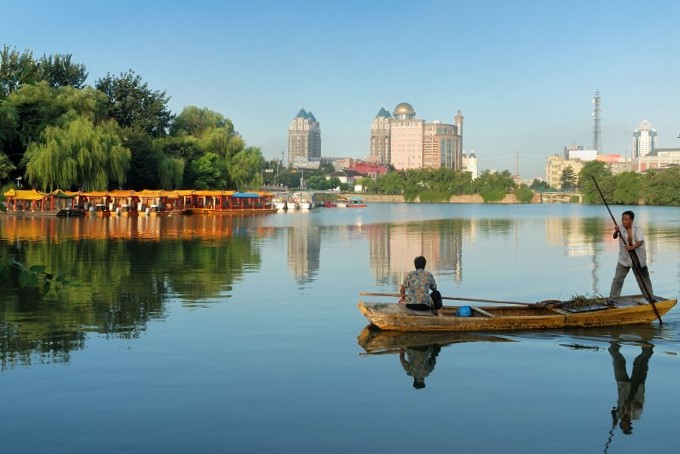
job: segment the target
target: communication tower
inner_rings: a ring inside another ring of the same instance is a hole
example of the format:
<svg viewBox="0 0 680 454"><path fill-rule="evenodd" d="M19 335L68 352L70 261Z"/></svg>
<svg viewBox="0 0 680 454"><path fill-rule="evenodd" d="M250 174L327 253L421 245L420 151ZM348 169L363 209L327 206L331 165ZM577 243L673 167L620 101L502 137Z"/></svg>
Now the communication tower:
<svg viewBox="0 0 680 454"><path fill-rule="evenodd" d="M600 95L598 90L596 90L593 100L594 107L593 112L593 149L599 154L601 150L601 138L600 115Z"/></svg>

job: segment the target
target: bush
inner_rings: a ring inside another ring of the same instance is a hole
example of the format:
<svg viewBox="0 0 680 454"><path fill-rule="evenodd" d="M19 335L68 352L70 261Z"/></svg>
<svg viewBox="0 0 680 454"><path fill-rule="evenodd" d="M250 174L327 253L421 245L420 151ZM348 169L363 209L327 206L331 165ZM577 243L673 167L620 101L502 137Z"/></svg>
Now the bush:
<svg viewBox="0 0 680 454"><path fill-rule="evenodd" d="M522 185L514 190L514 194L517 199L520 203L531 203L534 195L533 191L528 187L526 185Z"/></svg>

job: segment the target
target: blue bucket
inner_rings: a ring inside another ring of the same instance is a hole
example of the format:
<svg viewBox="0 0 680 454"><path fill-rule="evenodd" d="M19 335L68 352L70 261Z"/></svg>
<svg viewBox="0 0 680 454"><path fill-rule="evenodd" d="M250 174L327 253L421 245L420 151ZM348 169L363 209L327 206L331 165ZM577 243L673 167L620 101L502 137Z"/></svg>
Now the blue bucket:
<svg viewBox="0 0 680 454"><path fill-rule="evenodd" d="M458 308L456 315L460 317L469 317L472 315L472 311L470 306L462 306Z"/></svg>

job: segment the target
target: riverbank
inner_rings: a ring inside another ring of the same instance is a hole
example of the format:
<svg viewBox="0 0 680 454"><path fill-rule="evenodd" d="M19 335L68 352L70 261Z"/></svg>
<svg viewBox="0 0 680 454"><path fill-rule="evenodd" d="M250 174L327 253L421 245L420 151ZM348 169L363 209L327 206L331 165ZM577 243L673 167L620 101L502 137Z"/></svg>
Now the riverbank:
<svg viewBox="0 0 680 454"><path fill-rule="evenodd" d="M404 196L400 194L362 194L361 197L364 202L369 203L405 203ZM471 195L459 195L451 196L448 203L457 204L482 204L485 202L480 194L473 194ZM507 194L503 200L494 203L501 204L517 204L521 203L514 194ZM540 194L535 193L530 203L542 203ZM343 196L348 197L356 196L356 194L343 194ZM411 203L421 203L419 198L417 198Z"/></svg>

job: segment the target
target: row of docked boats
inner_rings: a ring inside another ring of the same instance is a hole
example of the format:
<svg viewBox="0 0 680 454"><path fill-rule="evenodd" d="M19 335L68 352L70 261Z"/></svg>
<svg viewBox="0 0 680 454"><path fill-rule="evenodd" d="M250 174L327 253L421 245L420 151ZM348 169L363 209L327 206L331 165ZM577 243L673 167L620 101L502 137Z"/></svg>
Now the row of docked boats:
<svg viewBox="0 0 680 454"><path fill-rule="evenodd" d="M156 190L135 191L131 190L95 191L80 191L76 192L57 190L47 193L41 192L34 189L24 190L14 188L4 193L7 214L53 215L64 217L97 216L104 217L113 215L128 216L182 214L240 214L273 213L277 211L273 204L274 192L247 192L208 190L176 190L172 191Z"/></svg>
<svg viewBox="0 0 680 454"><path fill-rule="evenodd" d="M278 211L295 210L310 210L318 207L327 208L362 208L367 206L360 197L343 197L327 192L301 191L289 193L290 192L278 193L273 199L273 205Z"/></svg>
<svg viewBox="0 0 680 454"><path fill-rule="evenodd" d="M360 198L346 198L333 194L310 191L303 191L288 193L262 191L252 192L245 192L214 190L158 190L66 191L58 190L46 192L13 188L4 193L7 214L24 215L55 215L59 217L71 217L94 216L104 217L113 215L124 216L183 214L241 214L272 213L285 210L310 210L316 207L347 207L354 208L367 206Z"/></svg>

